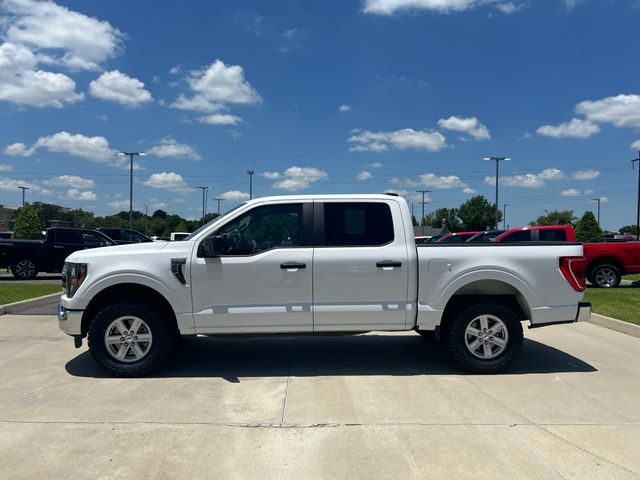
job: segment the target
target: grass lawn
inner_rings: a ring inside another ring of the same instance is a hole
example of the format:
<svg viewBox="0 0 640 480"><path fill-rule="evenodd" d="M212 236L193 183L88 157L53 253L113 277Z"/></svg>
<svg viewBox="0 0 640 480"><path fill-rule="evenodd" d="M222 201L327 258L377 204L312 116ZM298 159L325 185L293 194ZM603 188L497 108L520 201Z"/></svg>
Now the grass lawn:
<svg viewBox="0 0 640 480"><path fill-rule="evenodd" d="M627 275L623 277L623 279L633 281L639 281L640 279L640 274L630 274L632 275Z"/></svg>
<svg viewBox="0 0 640 480"><path fill-rule="evenodd" d="M1 305L37 297L55 293L61 293L61 285L37 284L20 284L13 283L0 285L0 305Z"/></svg>
<svg viewBox="0 0 640 480"><path fill-rule="evenodd" d="M599 288L587 288L585 295L585 301L592 302L592 308L594 312L621 320L640 325L640 288L621 287L613 289Z"/></svg>

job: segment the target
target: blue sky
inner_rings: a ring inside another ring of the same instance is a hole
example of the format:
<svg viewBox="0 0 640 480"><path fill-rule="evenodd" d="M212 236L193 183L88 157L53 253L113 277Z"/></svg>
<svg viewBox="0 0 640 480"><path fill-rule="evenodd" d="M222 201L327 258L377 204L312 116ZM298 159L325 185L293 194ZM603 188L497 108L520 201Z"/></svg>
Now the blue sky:
<svg viewBox="0 0 640 480"><path fill-rule="evenodd" d="M192 218L200 217L202 185L210 187L209 198L222 197L224 211L248 196L247 169L254 169L254 196L294 193L359 193L395 190L411 201L421 200L415 190L430 189L428 208L455 207L477 191L494 201L494 164L482 160L483 156L507 155L513 160L501 164L500 204L507 203L507 222L513 226L524 224L549 209L572 209L579 215L596 206L592 198L602 198L602 225L612 230L634 222L637 178L629 163L640 148L640 51L637 47L640 3L633 0L352 0L317 2L281 1L43 2L0 0L0 204L17 205L21 201L20 185L30 187L26 199L84 208L101 215L128 209L128 161L116 156L118 150L147 152L137 162L134 181L134 208L162 209Z"/></svg>

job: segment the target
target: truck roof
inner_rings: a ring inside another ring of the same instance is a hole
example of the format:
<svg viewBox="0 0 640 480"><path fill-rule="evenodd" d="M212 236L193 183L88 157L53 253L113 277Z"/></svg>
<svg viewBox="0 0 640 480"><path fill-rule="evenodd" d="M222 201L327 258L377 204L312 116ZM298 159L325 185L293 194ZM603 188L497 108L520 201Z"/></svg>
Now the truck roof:
<svg viewBox="0 0 640 480"><path fill-rule="evenodd" d="M261 197L246 201L245 204L250 204L267 201L278 201L287 200L291 201L308 200L316 199L321 200L339 200L343 199L348 200L386 200L403 198L396 195L386 194L326 194L318 195L307 194L303 195L286 195Z"/></svg>

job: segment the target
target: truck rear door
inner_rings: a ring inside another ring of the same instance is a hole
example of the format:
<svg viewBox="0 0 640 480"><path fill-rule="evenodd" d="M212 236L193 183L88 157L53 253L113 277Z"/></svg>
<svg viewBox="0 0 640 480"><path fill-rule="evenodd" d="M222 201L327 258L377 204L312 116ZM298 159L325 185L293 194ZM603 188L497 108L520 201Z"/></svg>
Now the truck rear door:
<svg viewBox="0 0 640 480"><path fill-rule="evenodd" d="M383 329L388 330L405 328L408 306L409 258L400 207L397 202L380 200L365 201L315 200L314 210L313 309L314 331L349 331Z"/></svg>

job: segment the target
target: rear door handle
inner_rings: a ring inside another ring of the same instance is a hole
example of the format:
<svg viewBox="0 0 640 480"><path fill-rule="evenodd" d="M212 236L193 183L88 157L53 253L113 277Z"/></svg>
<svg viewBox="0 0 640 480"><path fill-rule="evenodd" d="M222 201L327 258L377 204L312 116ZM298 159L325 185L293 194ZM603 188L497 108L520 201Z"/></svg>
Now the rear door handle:
<svg viewBox="0 0 640 480"><path fill-rule="evenodd" d="M376 263L377 268L401 267L402 263L401 262L387 261L381 261Z"/></svg>
<svg viewBox="0 0 640 480"><path fill-rule="evenodd" d="M293 269L305 269L307 264L303 263L291 262L286 262L288 263L284 263L280 264L280 268L288 270Z"/></svg>
<svg viewBox="0 0 640 480"><path fill-rule="evenodd" d="M65 246L56 245L54 245L54 248L59 249L65 248L63 247Z"/></svg>

